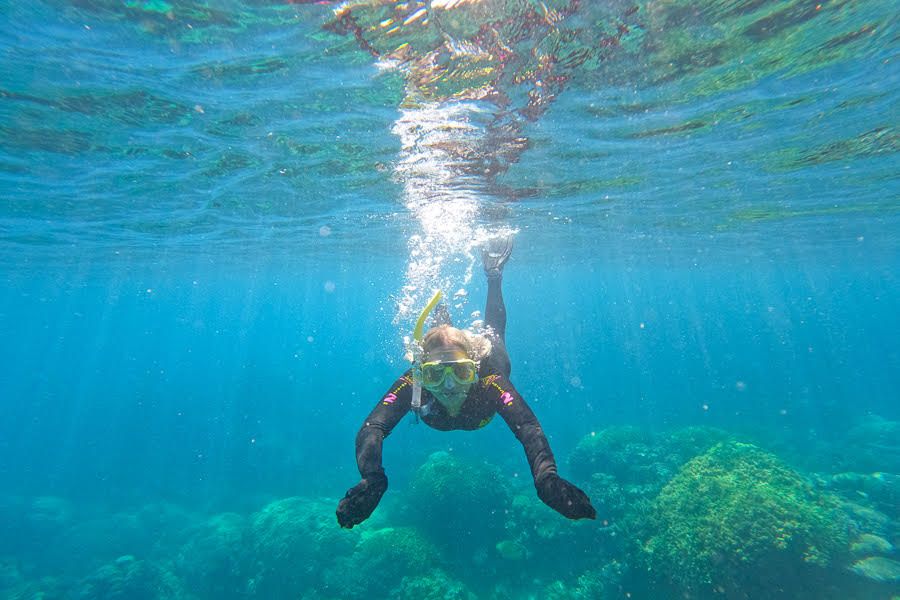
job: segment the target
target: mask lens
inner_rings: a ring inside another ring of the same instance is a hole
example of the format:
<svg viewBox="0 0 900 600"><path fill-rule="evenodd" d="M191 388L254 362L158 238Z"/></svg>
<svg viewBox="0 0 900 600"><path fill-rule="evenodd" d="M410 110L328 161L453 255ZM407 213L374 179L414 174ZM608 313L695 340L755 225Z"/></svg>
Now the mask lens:
<svg viewBox="0 0 900 600"><path fill-rule="evenodd" d="M473 363L467 361L458 363L452 365L454 378L460 383L466 384L474 381L476 373L475 366Z"/></svg>
<svg viewBox="0 0 900 600"><path fill-rule="evenodd" d="M431 364L424 364L422 367L422 382L424 386L435 386L440 385L444 378L445 370L445 366L439 363L433 363Z"/></svg>

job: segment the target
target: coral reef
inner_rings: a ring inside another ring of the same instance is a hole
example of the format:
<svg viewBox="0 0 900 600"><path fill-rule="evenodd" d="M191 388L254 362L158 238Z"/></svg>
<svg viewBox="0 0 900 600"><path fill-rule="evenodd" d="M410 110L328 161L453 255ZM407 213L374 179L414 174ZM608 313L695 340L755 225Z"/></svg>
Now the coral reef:
<svg viewBox="0 0 900 600"><path fill-rule="evenodd" d="M507 476L496 467L487 463L460 459L447 452L436 452L418 469L409 487L400 519L416 527L436 542L451 559L470 557L483 547L493 547L505 538L505 525L512 498ZM466 523L464 528L447 527L447 523Z"/></svg>
<svg viewBox="0 0 900 600"><path fill-rule="evenodd" d="M404 576L399 585L389 593L388 598L407 598L419 600L476 600L476 596L464 585L450 576L442 570L431 570L426 574Z"/></svg>
<svg viewBox="0 0 900 600"><path fill-rule="evenodd" d="M585 490L593 500L598 512L598 519L616 524L628 514L631 508L652 499L684 463L732 436L718 429L703 427L689 427L666 434L655 435L633 426L615 426L588 435L581 439L568 460L569 470L579 479L587 482Z"/></svg>
<svg viewBox="0 0 900 600"><path fill-rule="evenodd" d="M876 415L869 415L859 421L848 430L840 445L839 464L845 471L864 472L885 472L900 474L900 422L887 420Z"/></svg>
<svg viewBox="0 0 900 600"><path fill-rule="evenodd" d="M888 540L872 534L862 534L850 545L850 553L855 556L867 556L877 554L890 554L894 551L894 547Z"/></svg>
<svg viewBox="0 0 900 600"><path fill-rule="evenodd" d="M864 577L878 582L893 583L900 583L900 562L880 556L866 558L855 562L851 567L852 571Z"/></svg>
<svg viewBox="0 0 900 600"><path fill-rule="evenodd" d="M816 491L797 474L771 455L750 444L726 441L686 464L662 490L654 505L655 511L649 524L652 534L644 546L644 558L652 576L661 583L672 582L680 592L701 597L723 592L728 597L766 597L766 590L783 589L786 585L795 586L795 597L815 597L812 584L817 577L803 577L809 570L824 567L846 550L848 525L836 498Z"/></svg>
<svg viewBox="0 0 900 600"><path fill-rule="evenodd" d="M71 523L74 511L69 500L53 496L39 496L32 501L28 515L28 520L35 534L40 535L59 530Z"/></svg>
<svg viewBox="0 0 900 600"><path fill-rule="evenodd" d="M846 501L842 505L843 512L847 515L850 520L853 530L872 534L887 538L892 538L900 534L899 523L893 520L885 514L868 506L863 505L856 502Z"/></svg>
<svg viewBox="0 0 900 600"><path fill-rule="evenodd" d="M876 508L894 517L900 517L900 475L882 472L863 473L846 472L835 474L825 481L825 485L850 497L863 497L867 500Z"/></svg>
<svg viewBox="0 0 900 600"><path fill-rule="evenodd" d="M388 527L375 530L364 530L351 555L333 560L324 585L329 597L348 599L366 599L376 597L388 597L390 591L408 575L416 579L407 581L407 585L424 593L424 597L434 596L443 585L450 585L450 581L434 575L434 567L445 563L438 550L419 530L407 527ZM429 585L439 586L425 592L424 588Z"/></svg>
<svg viewBox="0 0 900 600"><path fill-rule="evenodd" d="M118 558L112 563L102 566L91 575L84 579L80 585L70 596L76 600L190 600L177 577L159 566L149 562L137 559L129 554Z"/></svg>
<svg viewBox="0 0 900 600"><path fill-rule="evenodd" d="M249 562L245 556L245 547L247 528L247 520L244 516L234 513L222 513L211 517L200 525L192 528L188 541L182 545L175 558L175 572L185 581L185 586L195 594L203 598L225 598L232 597L242 592L245 586L244 562Z"/></svg>
<svg viewBox="0 0 900 600"><path fill-rule="evenodd" d="M723 441L731 439L731 435L721 430L705 427L689 427L666 434L654 434L633 426L613 426L588 435L581 439L569 458L569 467L576 477L586 479L599 473L608 475L618 481L633 487L647 485L654 487L667 480L685 462Z"/></svg>
<svg viewBox="0 0 900 600"><path fill-rule="evenodd" d="M81 522L76 516L76 511L68 500L53 496L38 496L34 498L24 498L13 496L2 496L0 500L0 553L14 555L27 562L35 562L45 564L52 569L59 569L64 563L51 564L55 553L60 544L60 538L67 531ZM69 561L85 552L79 550L73 554L71 550L67 552Z"/></svg>
<svg viewBox="0 0 900 600"><path fill-rule="evenodd" d="M330 558L350 553L358 536L357 532L341 530L336 523L334 513L335 501L309 499L298 497L292 497L272 502L253 515L247 536L248 562L246 566L248 596L260 598L292 597L323 584L327 564L333 564Z"/></svg>
<svg viewBox="0 0 900 600"><path fill-rule="evenodd" d="M169 503L149 502L140 506L110 513L98 508L83 512L79 518L42 539L44 545L42 563L56 574L80 575L121 556L131 555L146 558L162 557L168 559L185 540L197 518L180 507Z"/></svg>
<svg viewBox="0 0 900 600"><path fill-rule="evenodd" d="M675 430L664 436L661 445L668 464L678 467L694 457L704 453L717 444L736 439L733 434L717 428L700 426L692 426Z"/></svg>
<svg viewBox="0 0 900 600"><path fill-rule="evenodd" d="M584 570L595 565L614 549L606 532L602 520L594 521L587 520L571 521L548 512L546 507L534 494L525 493L514 496L506 521L507 537L493 547L488 554L496 571L506 576L512 576L525 566L532 576L553 580L563 568L566 572Z"/></svg>
<svg viewBox="0 0 900 600"><path fill-rule="evenodd" d="M573 584L567 584L561 581L556 581L545 588L541 596L547 600L595 600L609 598L629 597L623 591L622 587L623 565L616 561L612 561L600 567L589 570L579 575Z"/></svg>
<svg viewBox="0 0 900 600"><path fill-rule="evenodd" d="M569 457L569 470L576 479L586 479L596 473L606 473L620 480L636 483L645 483L654 481L658 478L653 466L661 462L662 451L654 442L654 437L651 433L637 427L629 426L616 426L588 435L581 439Z"/></svg>
<svg viewBox="0 0 900 600"><path fill-rule="evenodd" d="M899 597L900 577L897 476L888 472L827 472L818 466L814 486L772 454L718 429L696 428L653 434L631 427L613 427L584 438L572 454L567 468L591 496L599 514L596 521L569 521L541 504L529 482L512 479L491 465L444 452L433 453L417 471L407 488L398 485L379 514L353 530L339 529L334 514L337 501L331 498L291 497L273 501L251 515L225 512L202 517L175 505L154 501L130 509L77 505L63 498L0 496L0 597L12 600L178 600L280 598L304 600L368 600L374 598L421 598L425 600L647 598L693 598L857 600Z"/></svg>

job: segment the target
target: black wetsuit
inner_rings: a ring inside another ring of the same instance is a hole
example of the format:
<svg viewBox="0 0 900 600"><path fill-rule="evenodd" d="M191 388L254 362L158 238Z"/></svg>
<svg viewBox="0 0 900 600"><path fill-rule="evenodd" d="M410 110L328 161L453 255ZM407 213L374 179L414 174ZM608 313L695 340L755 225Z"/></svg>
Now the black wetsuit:
<svg viewBox="0 0 900 600"><path fill-rule="evenodd" d="M438 430L473 430L483 427L498 413L523 445L535 481L557 471L553 453L537 419L522 397L508 379L511 368L505 345L506 314L499 277L489 277L485 324L489 328L492 347L490 355L481 361L478 380L469 391L458 415L453 416L426 390L422 389L422 404L419 415L426 424ZM411 371L407 372L396 380L366 419L356 438L356 453L359 470L363 477L382 473L382 441L411 409L413 381Z"/></svg>
<svg viewBox="0 0 900 600"><path fill-rule="evenodd" d="M492 351L481 362L478 381L471 387L458 415L453 416L426 390L422 390L422 404L419 413L425 423L438 430L473 430L485 426L497 413L501 416L524 447L540 500L570 519L595 518L597 514L585 492L558 476L556 464L548 442L536 417L509 380L510 362L505 346L506 313L501 290L501 275L499 271L488 276L488 297L484 320L491 332ZM338 505L337 518L341 527L351 528L365 520L373 512L387 488L387 479L382 464L382 441L411 409L413 380L409 370L394 383L367 417L356 437L357 461L362 480L348 491Z"/></svg>
<svg viewBox="0 0 900 600"><path fill-rule="evenodd" d="M550 473L556 473L556 464L548 442L536 417L509 381L502 374L491 372L480 376L479 381L472 386L457 416L451 416L440 402L436 401L426 389L422 391L421 419L431 427L441 430L473 430L484 426L498 413L523 445L535 482ZM408 372L393 384L388 392L366 419L356 438L356 451L358 467L363 478L382 472L382 443L393 428L411 409L412 385L412 375Z"/></svg>

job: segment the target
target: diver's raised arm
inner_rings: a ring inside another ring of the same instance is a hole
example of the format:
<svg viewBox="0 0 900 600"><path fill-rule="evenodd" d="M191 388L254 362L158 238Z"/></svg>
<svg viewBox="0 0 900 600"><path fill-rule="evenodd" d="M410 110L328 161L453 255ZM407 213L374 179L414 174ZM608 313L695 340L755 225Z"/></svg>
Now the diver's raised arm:
<svg viewBox="0 0 900 600"><path fill-rule="evenodd" d="M596 518L596 512L586 494L579 488L558 475L556 462L549 444L537 418L522 397L507 379L499 375L492 375L488 385L489 389L496 394L497 411L523 446L530 466L538 496L546 504L569 519Z"/></svg>
<svg viewBox="0 0 900 600"><path fill-rule="evenodd" d="M367 417L356 437L356 455L361 481L349 490L339 504L336 514L340 527L351 528L368 518L377 506L387 487L387 479L382 464L382 450L383 440L410 409L412 380L408 372L396 381Z"/></svg>

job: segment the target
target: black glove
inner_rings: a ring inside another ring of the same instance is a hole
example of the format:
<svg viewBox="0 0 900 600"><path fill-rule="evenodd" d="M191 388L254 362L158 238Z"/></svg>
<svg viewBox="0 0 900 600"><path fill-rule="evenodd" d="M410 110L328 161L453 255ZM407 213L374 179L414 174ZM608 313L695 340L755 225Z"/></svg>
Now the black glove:
<svg viewBox="0 0 900 600"><path fill-rule="evenodd" d="M586 494L579 488L554 473L545 476L535 484L539 498L546 504L569 519L596 519L596 512Z"/></svg>
<svg viewBox="0 0 900 600"><path fill-rule="evenodd" d="M364 477L357 485L348 490L345 496L339 503L336 513L338 521L341 527L349 529L367 519L377 506L387 487L387 479L383 472Z"/></svg>

